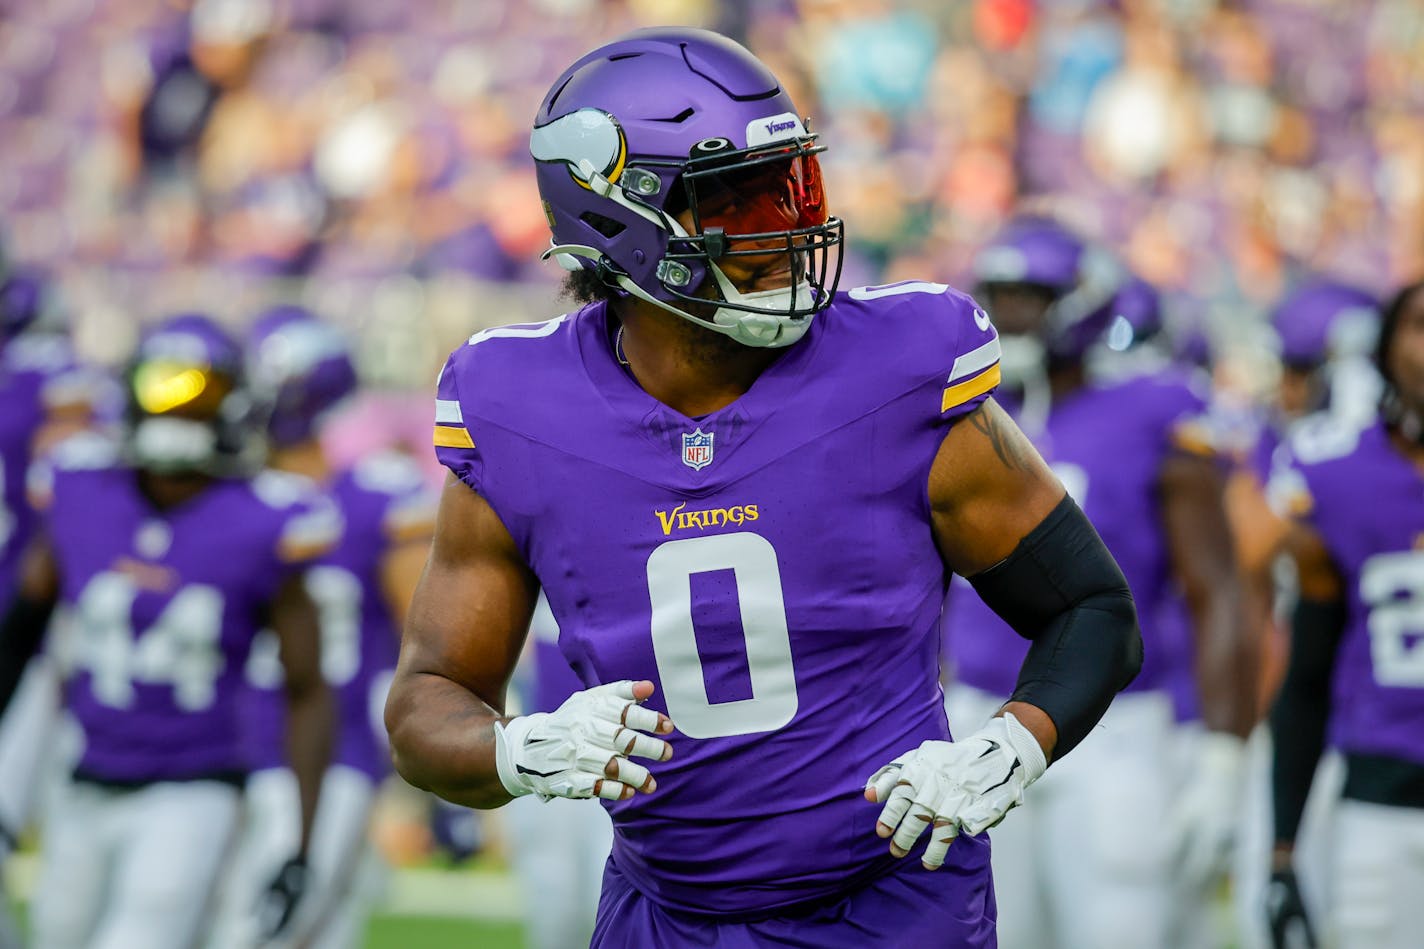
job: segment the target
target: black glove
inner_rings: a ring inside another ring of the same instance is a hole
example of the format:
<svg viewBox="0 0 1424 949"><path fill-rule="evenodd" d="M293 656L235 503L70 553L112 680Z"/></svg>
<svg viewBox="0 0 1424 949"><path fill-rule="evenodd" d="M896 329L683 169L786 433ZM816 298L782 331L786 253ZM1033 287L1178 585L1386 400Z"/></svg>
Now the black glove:
<svg viewBox="0 0 1424 949"><path fill-rule="evenodd" d="M1281 870L1272 873L1266 895L1266 908L1273 949L1316 949L1318 944L1303 902L1296 874L1291 870Z"/></svg>
<svg viewBox="0 0 1424 949"><path fill-rule="evenodd" d="M299 855L287 860L267 887L258 909L258 921L263 940L271 940L282 934L291 921L295 910L308 886L310 873L305 856Z"/></svg>

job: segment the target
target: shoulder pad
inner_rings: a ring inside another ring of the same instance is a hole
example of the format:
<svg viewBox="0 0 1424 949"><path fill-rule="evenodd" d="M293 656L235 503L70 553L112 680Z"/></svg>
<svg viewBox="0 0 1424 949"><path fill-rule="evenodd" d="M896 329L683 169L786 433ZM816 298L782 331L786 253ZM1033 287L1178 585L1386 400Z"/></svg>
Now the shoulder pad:
<svg viewBox="0 0 1424 949"><path fill-rule="evenodd" d="M963 414L992 392L999 382L1001 347L996 330L986 311L967 295L945 284L916 281L907 281L883 286L854 288L847 294L853 302L870 305L877 322L877 331L892 334L899 358L914 378L924 379L937 377L941 388L940 413Z"/></svg>
<svg viewBox="0 0 1424 949"><path fill-rule="evenodd" d="M252 492L263 504L276 510L286 510L305 501L309 502L321 495L315 482L304 476L289 472L265 469L252 478L251 483Z"/></svg>
<svg viewBox="0 0 1424 949"><path fill-rule="evenodd" d="M116 467L120 462L119 444L112 437L92 431L80 431L61 440L49 448L44 460L55 469L61 471L94 470Z"/></svg>
<svg viewBox="0 0 1424 949"><path fill-rule="evenodd" d="M1301 419L1292 425L1287 435L1290 454L1302 465L1317 465L1347 457L1358 448L1364 427L1357 422L1348 421L1328 412L1319 412Z"/></svg>
<svg viewBox="0 0 1424 949"><path fill-rule="evenodd" d="M354 485L364 491L390 495L401 495L420 490L426 485L421 471L413 459L399 452L388 451L364 457L352 467L351 476Z"/></svg>

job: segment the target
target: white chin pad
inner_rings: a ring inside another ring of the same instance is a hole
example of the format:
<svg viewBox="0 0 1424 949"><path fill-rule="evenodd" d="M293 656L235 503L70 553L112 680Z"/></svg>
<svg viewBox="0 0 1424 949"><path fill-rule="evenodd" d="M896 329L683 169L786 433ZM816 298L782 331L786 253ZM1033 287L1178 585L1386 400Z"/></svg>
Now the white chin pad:
<svg viewBox="0 0 1424 949"><path fill-rule="evenodd" d="M135 459L139 464L160 468L180 469L197 467L211 460L216 453L216 434L210 426L194 420L159 416L142 419L133 429L131 447Z"/></svg>
<svg viewBox="0 0 1424 949"><path fill-rule="evenodd" d="M795 285L747 293L739 292L717 265L710 267L725 301L732 303L755 306L768 312L747 312L729 307L718 307L711 320L725 333L742 344L753 347L772 348L788 346L799 340L809 328L810 316L792 317L784 314L793 309L805 312L813 305L814 299L810 285L803 280Z"/></svg>

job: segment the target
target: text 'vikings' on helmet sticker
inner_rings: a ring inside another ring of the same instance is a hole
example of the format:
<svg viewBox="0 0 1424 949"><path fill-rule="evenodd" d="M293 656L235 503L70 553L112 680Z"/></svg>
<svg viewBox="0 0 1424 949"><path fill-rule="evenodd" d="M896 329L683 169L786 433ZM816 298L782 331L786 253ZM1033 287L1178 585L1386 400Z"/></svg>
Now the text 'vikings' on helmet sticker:
<svg viewBox="0 0 1424 949"><path fill-rule="evenodd" d="M797 114L786 112L753 120L746 125L746 143L749 148L773 142L807 137L807 133Z"/></svg>
<svg viewBox="0 0 1424 949"><path fill-rule="evenodd" d="M622 173L627 156L627 144L622 128L613 116L599 109L585 108L565 115L545 125L534 127L530 139L530 153L536 161L566 163L575 181L586 187L595 173L612 182L616 182Z"/></svg>

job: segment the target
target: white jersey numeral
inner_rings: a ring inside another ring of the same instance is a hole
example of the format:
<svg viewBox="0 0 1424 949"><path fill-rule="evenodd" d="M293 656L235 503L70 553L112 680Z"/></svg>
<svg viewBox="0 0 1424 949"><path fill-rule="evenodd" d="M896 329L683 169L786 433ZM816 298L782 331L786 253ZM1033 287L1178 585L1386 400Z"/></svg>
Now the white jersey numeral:
<svg viewBox="0 0 1424 949"><path fill-rule="evenodd" d="M116 573L100 573L86 587L76 603L77 663L90 672L92 691L98 701L113 708L130 709L134 700L134 683L172 686L175 704L184 711L197 712L209 709L215 700L217 679L226 664L220 648L223 604L222 591L209 585L193 584L181 588L150 627L137 635L132 627L132 607L138 592L131 579Z"/></svg>
<svg viewBox="0 0 1424 949"><path fill-rule="evenodd" d="M918 281L908 281L885 285L860 287L849 290L850 298L860 301L867 301L906 294L919 293L935 295L942 294L950 288L946 284Z"/></svg>
<svg viewBox="0 0 1424 949"><path fill-rule="evenodd" d="M680 731L693 738L709 738L774 731L787 725L796 714L799 704L777 554L768 540L752 532L734 533L668 541L651 552L647 565L654 653L670 717ZM714 704L708 700L704 671L694 629L691 578L696 573L733 570L753 697Z"/></svg>
<svg viewBox="0 0 1424 949"><path fill-rule="evenodd" d="M344 685L353 679L360 667L362 594L361 584L357 577L347 570L332 566L318 566L309 570L306 576L307 591L318 610L321 640L321 661L324 679L332 686Z"/></svg>
<svg viewBox="0 0 1424 949"><path fill-rule="evenodd" d="M1376 555L1366 560L1361 571L1360 597L1369 610L1367 624L1370 637L1373 676L1380 686L1424 688L1424 553L1407 551Z"/></svg>

